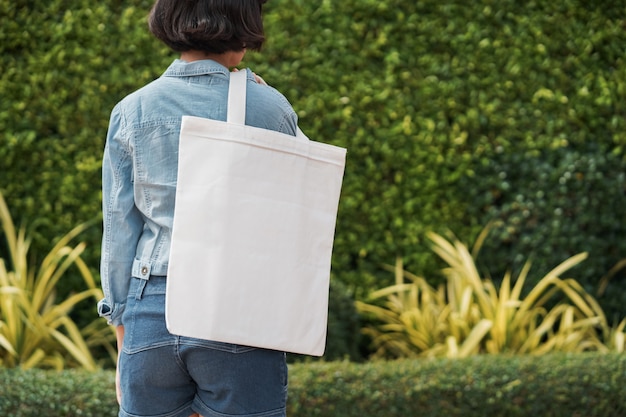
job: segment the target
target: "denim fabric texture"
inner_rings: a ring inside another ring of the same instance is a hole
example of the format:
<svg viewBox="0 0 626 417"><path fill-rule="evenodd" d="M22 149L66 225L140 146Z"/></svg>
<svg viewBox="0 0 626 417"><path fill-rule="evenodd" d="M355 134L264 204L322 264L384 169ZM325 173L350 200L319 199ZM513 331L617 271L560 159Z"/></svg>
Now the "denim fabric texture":
<svg viewBox="0 0 626 417"><path fill-rule="evenodd" d="M178 143L182 116L187 115L225 121L230 70L215 61L205 60L190 62L175 60L161 77L124 98L112 111L104 152L102 172L103 206L103 235L100 270L104 299L98 303L98 312L112 324L121 325L131 277L146 279L152 276L165 276L167 272L177 177ZM296 136L297 116L286 98L272 87L256 83L253 74L246 68L248 79L247 88L246 125L273 130Z"/></svg>
<svg viewBox="0 0 626 417"><path fill-rule="evenodd" d="M171 335L166 329L164 312L166 281L165 277L150 277L149 280L132 278L126 308L122 320L125 326L124 344L119 363L121 387L122 392L133 392L132 396L122 395L119 417L188 417L195 412L205 417L243 416L256 417L278 417L285 416L287 392L287 367L284 352L274 351L230 344L202 340Z"/></svg>

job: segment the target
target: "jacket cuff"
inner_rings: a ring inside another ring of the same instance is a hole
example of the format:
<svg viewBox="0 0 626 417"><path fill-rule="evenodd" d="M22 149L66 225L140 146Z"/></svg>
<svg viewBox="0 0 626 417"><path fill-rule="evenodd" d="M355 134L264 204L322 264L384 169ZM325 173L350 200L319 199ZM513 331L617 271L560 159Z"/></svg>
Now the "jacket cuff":
<svg viewBox="0 0 626 417"><path fill-rule="evenodd" d="M98 302L97 306L97 310L100 317L107 319L108 324L114 325L116 326L121 325L121 314L123 310L123 305L116 305L112 306L106 299L103 299Z"/></svg>

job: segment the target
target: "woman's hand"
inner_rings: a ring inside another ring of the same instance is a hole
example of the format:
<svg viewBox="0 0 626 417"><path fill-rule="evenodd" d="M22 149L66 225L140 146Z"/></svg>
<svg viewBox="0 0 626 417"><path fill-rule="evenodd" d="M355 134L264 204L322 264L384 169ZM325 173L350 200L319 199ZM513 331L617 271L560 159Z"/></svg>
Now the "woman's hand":
<svg viewBox="0 0 626 417"><path fill-rule="evenodd" d="M263 78L256 74L257 73L252 72L255 78L255 80L258 84L267 85L268 85ZM235 72L239 71L239 69L235 68L232 70Z"/></svg>
<svg viewBox="0 0 626 417"><path fill-rule="evenodd" d="M257 83L260 84L264 85L268 85L263 78L258 75L257 74L253 72L253 74Z"/></svg>
<svg viewBox="0 0 626 417"><path fill-rule="evenodd" d="M120 383L120 378L119 361L120 355L122 351L123 345L124 331L124 327L125 326L121 325L116 327L116 334L118 353L116 368L116 376L115 380L116 390L116 396L118 404L121 405L122 393Z"/></svg>

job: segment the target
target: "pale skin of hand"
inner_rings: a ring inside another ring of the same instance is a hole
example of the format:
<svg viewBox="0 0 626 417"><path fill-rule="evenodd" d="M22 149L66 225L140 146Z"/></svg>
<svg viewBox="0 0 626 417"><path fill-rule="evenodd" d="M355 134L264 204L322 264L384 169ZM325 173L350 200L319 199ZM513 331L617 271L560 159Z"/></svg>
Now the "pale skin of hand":
<svg viewBox="0 0 626 417"><path fill-rule="evenodd" d="M189 51L181 53L181 59L187 62L191 62L203 59L211 59L223 65L228 68L232 68L240 64L246 51L245 50L237 52L233 51L218 55L214 54L209 54L199 51ZM118 360L116 368L116 395L118 404L121 404L122 394L120 384L119 361L119 355L122 350L124 335L124 325L120 325L116 327L116 335L118 350ZM254 74L257 83L267 85L267 84L261 77L256 74ZM197 412L188 417L202 417ZM238 71L235 67L234 71Z"/></svg>

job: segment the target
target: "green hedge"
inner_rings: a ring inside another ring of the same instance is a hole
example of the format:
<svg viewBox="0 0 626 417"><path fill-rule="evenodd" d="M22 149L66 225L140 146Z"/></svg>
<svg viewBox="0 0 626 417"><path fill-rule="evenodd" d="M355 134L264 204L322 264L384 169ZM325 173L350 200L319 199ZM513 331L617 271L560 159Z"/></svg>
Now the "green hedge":
<svg viewBox="0 0 626 417"><path fill-rule="evenodd" d="M600 277L626 255L624 208L626 204L626 68L624 57L626 5L625 1L549 0L517 1L415 0L273 0L267 3L266 24L268 42L262 54L250 53L244 62L285 93L301 116L301 127L312 138L347 147L349 152L336 235L333 268L335 276L360 297L370 289L391 283L393 277L380 269L402 255L408 270L435 279L440 265L425 243L424 232L451 230L468 243L490 220L497 220L492 242L483 249L484 265L495 279L532 255L537 278L575 252L590 251L590 261L573 272L589 288L595 288ZM100 216L100 162L109 112L120 98L159 75L174 56L150 37L144 22L151 0L89 2L85 0L54 0L36 4L23 0L0 0L0 167L0 187L18 220L37 228L33 248L44 254L51 240L83 221ZM613 298L602 300L610 316L626 317L624 270L606 292ZM86 236L89 264L97 269L100 231L96 226Z"/></svg>
<svg viewBox="0 0 626 417"><path fill-rule="evenodd" d="M157 76L162 66L171 59L157 41L150 38L145 27L145 16L152 2L148 0L91 2L84 0L33 2L22 0L0 0L0 98L0 188L17 224L24 224L31 230L33 255L43 257L52 245L51 241L63 235L80 223L100 218L101 204L101 159L109 116L112 108L121 97ZM86 259L94 270L98 269L101 228L94 226L81 236L88 244ZM82 282L78 275L59 290L65 295ZM5 253L0 245L0 256L6 259Z"/></svg>
<svg viewBox="0 0 626 417"><path fill-rule="evenodd" d="M450 230L470 244L480 229L493 220L494 229L480 256L484 268L497 280L509 268L517 269L528 259L534 260L529 285L567 258L582 251L590 252L590 259L572 273L591 290L608 270L626 256L626 159L626 63L624 58L626 2L590 2L582 0L491 1L439 0L351 1L291 1L288 9L279 2L268 3L274 12L267 17L270 41L257 69L286 92L302 117L302 128L313 137L348 147L348 159L335 245L334 269L343 280L363 289L391 283L392 274L380 274L380 265L402 255L408 270L433 278L439 265L424 243L424 232ZM626 271L621 271L608 292L612 300L603 300L609 316L626 317Z"/></svg>
<svg viewBox="0 0 626 417"><path fill-rule="evenodd" d="M44 416L55 417L98 417L117 416L117 405L115 395L115 375L112 371L92 372L75 370L71 371L47 371L35 369L26 371L15 369L0 368L0 385L2 393L0 397L0 415L16 417Z"/></svg>
<svg viewBox="0 0 626 417"><path fill-rule="evenodd" d="M332 416L337 417L402 417L411 416L434 417L526 417L530 416L553 417L623 417L626 413L626 355L577 354L534 357L479 356L461 360L405 360L393 362L374 362L362 365L345 362L290 365L288 417ZM37 370L25 371L0 369L0 415L16 417L46 416L53 417L112 417L116 415L113 372L88 373L83 371L54 372Z"/></svg>

